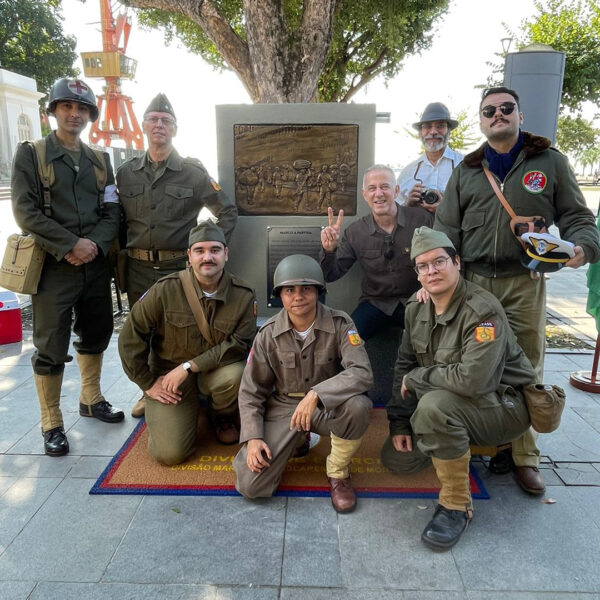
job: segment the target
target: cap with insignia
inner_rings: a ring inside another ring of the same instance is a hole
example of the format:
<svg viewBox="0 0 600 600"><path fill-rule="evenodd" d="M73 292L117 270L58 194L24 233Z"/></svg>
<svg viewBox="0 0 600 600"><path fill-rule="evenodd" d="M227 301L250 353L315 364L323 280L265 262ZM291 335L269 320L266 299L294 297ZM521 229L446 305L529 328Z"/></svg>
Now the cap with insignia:
<svg viewBox="0 0 600 600"><path fill-rule="evenodd" d="M175 120L176 118L174 111L170 102L164 93L160 93L153 98L144 113L144 117L151 112L161 112L170 114Z"/></svg>
<svg viewBox="0 0 600 600"><path fill-rule="evenodd" d="M437 231L425 226L415 229L412 240L410 257L412 261L418 256L436 248L450 248L455 249L453 244L446 234L440 231Z"/></svg>
<svg viewBox="0 0 600 600"><path fill-rule="evenodd" d="M189 248L196 243L201 242L214 241L222 243L225 247L227 244L223 231L220 227L211 220L207 220L201 222L190 231L188 243L188 248Z"/></svg>

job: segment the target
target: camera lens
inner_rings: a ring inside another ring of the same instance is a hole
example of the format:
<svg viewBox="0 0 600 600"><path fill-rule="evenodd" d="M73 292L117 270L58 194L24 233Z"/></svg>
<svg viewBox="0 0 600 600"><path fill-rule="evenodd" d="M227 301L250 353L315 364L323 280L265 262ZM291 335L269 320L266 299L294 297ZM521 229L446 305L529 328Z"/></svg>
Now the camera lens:
<svg viewBox="0 0 600 600"><path fill-rule="evenodd" d="M438 202L438 197L434 190L426 190L425 191L421 193L421 201L425 203L430 205L434 204Z"/></svg>

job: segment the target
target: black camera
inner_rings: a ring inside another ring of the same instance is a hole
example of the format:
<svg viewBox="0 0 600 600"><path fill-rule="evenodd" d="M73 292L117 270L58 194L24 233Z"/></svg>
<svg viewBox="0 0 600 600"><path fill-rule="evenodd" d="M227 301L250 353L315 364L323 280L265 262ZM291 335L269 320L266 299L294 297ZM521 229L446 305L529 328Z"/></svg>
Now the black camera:
<svg viewBox="0 0 600 600"><path fill-rule="evenodd" d="M438 197L437 193L433 190L429 189L425 189L420 196L420 201L426 204L431 205L438 203Z"/></svg>

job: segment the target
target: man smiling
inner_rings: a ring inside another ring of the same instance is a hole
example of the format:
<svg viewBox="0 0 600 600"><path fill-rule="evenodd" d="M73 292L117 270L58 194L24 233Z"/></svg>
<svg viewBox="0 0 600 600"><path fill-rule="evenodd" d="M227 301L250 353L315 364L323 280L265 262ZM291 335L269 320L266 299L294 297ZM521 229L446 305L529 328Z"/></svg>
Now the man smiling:
<svg viewBox="0 0 600 600"><path fill-rule="evenodd" d="M357 260L363 271L361 295L358 306L351 315L361 337L366 340L389 327L404 325L404 304L411 294L419 288L409 257L410 240L416 227L432 224L434 217L420 207L399 206L395 200L398 192L393 171L387 166L378 164L370 167L364 173L362 195L370 210L370 214L354 222L341 234L343 215L341 210L335 222L332 208L328 208L329 224L320 232L323 251L321 262L326 281L331 282L341 278Z"/></svg>

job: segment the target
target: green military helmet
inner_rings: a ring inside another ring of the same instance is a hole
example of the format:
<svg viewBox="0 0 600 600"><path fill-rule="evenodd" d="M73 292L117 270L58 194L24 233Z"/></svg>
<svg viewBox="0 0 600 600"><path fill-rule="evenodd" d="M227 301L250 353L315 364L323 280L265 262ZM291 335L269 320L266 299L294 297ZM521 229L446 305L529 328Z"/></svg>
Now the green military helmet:
<svg viewBox="0 0 600 600"><path fill-rule="evenodd" d="M88 85L82 80L74 78L61 78L54 83L50 91L47 112L53 114L55 110L57 102L62 101L75 101L81 104L88 106L90 110L90 118L92 122L97 120L99 113L94 93Z"/></svg>
<svg viewBox="0 0 600 600"><path fill-rule="evenodd" d="M300 254L294 254L287 257L280 261L275 270L273 280L273 293L276 297L280 295L281 288L288 286L303 285L313 285L319 288L319 293L325 293L326 287L322 269L316 260L306 255Z"/></svg>

